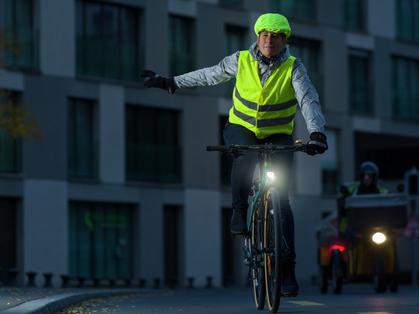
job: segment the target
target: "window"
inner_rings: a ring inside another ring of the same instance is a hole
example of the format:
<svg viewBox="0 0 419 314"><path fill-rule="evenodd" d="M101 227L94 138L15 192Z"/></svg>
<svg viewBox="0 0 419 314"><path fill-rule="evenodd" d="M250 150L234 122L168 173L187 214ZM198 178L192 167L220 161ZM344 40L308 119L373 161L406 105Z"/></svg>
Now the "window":
<svg viewBox="0 0 419 314"><path fill-rule="evenodd" d="M184 249L183 221L182 207L176 206L164 205L164 227L163 231L164 243L164 282L167 287L176 288L182 281L183 268L182 253Z"/></svg>
<svg viewBox="0 0 419 314"><path fill-rule="evenodd" d="M178 75L195 70L195 50L193 43L195 37L194 28L194 20L187 18L175 16L170 16L169 42L170 64L170 70L171 76Z"/></svg>
<svg viewBox="0 0 419 314"><path fill-rule="evenodd" d="M323 77L321 61L321 53L320 49L321 47L320 43L314 41L296 38L291 39L291 52L294 57L301 59L306 69L310 79L319 95L320 103L322 98L323 92Z"/></svg>
<svg viewBox="0 0 419 314"><path fill-rule="evenodd" d="M75 277L98 278L131 278L133 265L133 248L132 239L134 215L133 206L119 204L99 203L77 202L70 202L69 215L69 239L70 243L69 262L70 276Z"/></svg>
<svg viewBox="0 0 419 314"><path fill-rule="evenodd" d="M180 144L180 111L134 106L126 106L126 178L130 181L144 181L157 182L180 183L182 180L182 150Z"/></svg>
<svg viewBox="0 0 419 314"><path fill-rule="evenodd" d="M220 155L221 163L221 185L224 186L230 187L231 185L231 173L233 162L233 158L228 154L222 154ZM219 120L220 126L219 124L220 136L220 145L225 145L223 137L223 132L225 125L228 120L228 116L222 116Z"/></svg>
<svg viewBox="0 0 419 314"><path fill-rule="evenodd" d="M76 8L76 52L77 74L81 75L92 76L114 79L132 81L139 81L140 77L140 72L143 67L143 47L140 34L141 18L141 10L110 4L90 1L78 0Z"/></svg>
<svg viewBox="0 0 419 314"><path fill-rule="evenodd" d="M366 30L367 8L367 2L363 0L341 0L342 14L342 20L343 26L348 28L360 30Z"/></svg>
<svg viewBox="0 0 419 314"><path fill-rule="evenodd" d="M39 68L39 28L37 6L38 2L35 0L6 0L5 7L5 30L7 35L12 36L13 46L17 48L18 52L7 50L5 56L5 64L9 67L15 67L34 70Z"/></svg>
<svg viewBox="0 0 419 314"><path fill-rule="evenodd" d="M417 88L419 85L419 61L417 60L400 57L392 57L392 111L393 117L408 119L416 121L419 121L419 89Z"/></svg>
<svg viewBox="0 0 419 314"><path fill-rule="evenodd" d="M94 101L75 99L70 99L68 109L68 173L69 177L91 178L98 178L98 128L97 105Z"/></svg>
<svg viewBox="0 0 419 314"><path fill-rule="evenodd" d="M419 15L419 1L415 0L396 0L396 36L401 39L405 39L415 41L419 41L419 19L417 18Z"/></svg>
<svg viewBox="0 0 419 314"><path fill-rule="evenodd" d="M304 19L315 20L317 19L317 0L280 0L282 1L274 0L270 0L271 11L279 13L287 17L291 16Z"/></svg>
<svg viewBox="0 0 419 314"><path fill-rule="evenodd" d="M0 241L0 252L7 252L7 254L0 254L0 264L2 268L6 270L12 268L18 267L17 259L18 259L18 233L17 228L18 230L17 218L18 214L19 199L10 198L6 198L0 197L0 209L1 213L0 226L0 239L8 239L6 240ZM0 282L7 282L12 279L12 274L5 271L1 271L0 274Z"/></svg>
<svg viewBox="0 0 419 314"><path fill-rule="evenodd" d="M371 76L371 58L369 52L354 50L349 51L349 107L351 111L359 113L373 113L373 84Z"/></svg>
<svg viewBox="0 0 419 314"><path fill-rule="evenodd" d="M0 173L21 173L22 147L22 139L19 137L13 137L11 133L6 131L0 126ZM14 107L22 102L20 93L10 91L0 90L0 111L5 110L4 117L8 117L8 112L7 108L10 106Z"/></svg>
<svg viewBox="0 0 419 314"><path fill-rule="evenodd" d="M246 29L244 28L228 25L226 27L225 45L226 55L230 55L238 51L246 49L244 45L246 33ZM231 97L235 86L235 77L229 81L225 83L226 89L226 94Z"/></svg>
<svg viewBox="0 0 419 314"><path fill-rule="evenodd" d="M338 157L337 136L338 138L337 132L333 130L325 130L325 134L327 138L329 148L326 154L319 155L321 159L322 173L322 186L324 194L337 194L339 176Z"/></svg>
<svg viewBox="0 0 419 314"><path fill-rule="evenodd" d="M222 4L226 4L239 5L239 6L243 5L243 0L219 0L219 3Z"/></svg>

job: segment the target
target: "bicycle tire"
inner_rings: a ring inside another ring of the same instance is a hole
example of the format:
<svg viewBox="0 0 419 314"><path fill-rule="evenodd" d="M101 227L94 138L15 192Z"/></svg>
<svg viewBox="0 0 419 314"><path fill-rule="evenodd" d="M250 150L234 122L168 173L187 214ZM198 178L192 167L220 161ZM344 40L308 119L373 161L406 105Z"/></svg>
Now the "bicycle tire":
<svg viewBox="0 0 419 314"><path fill-rule="evenodd" d="M279 308L281 295L282 295L281 289L282 255L282 223L279 198L278 192L274 188L270 187L264 195L264 243L265 252L264 257L266 291L267 301L269 309L272 313L276 313Z"/></svg>
<svg viewBox="0 0 419 314"><path fill-rule="evenodd" d="M332 282L333 292L336 294L340 294L342 291L343 277L342 273L343 265L342 254L339 249L334 249L332 252Z"/></svg>
<svg viewBox="0 0 419 314"><path fill-rule="evenodd" d="M253 282L253 286L255 301L256 306L258 310L263 310L265 305L266 292L265 277L265 270L262 264L263 258L262 252L263 248L263 217L260 211L261 207L257 206L254 211L252 216L251 225L251 257Z"/></svg>
<svg viewBox="0 0 419 314"><path fill-rule="evenodd" d="M380 251L375 254L373 261L374 273L374 286L377 293L382 293L386 292L387 288L386 281L386 277L384 263L384 258L383 253L384 252Z"/></svg>

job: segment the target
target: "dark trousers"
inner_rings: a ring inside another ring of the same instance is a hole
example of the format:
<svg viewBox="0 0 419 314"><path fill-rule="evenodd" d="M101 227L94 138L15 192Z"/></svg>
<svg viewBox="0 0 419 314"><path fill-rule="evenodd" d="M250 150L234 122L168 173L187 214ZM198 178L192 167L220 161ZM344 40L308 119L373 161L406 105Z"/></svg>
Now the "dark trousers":
<svg viewBox="0 0 419 314"><path fill-rule="evenodd" d="M293 214L290 206L289 197L289 185L293 162L293 153L287 152L278 152L272 155L272 164L271 168L275 173L275 178L276 188L279 194L280 198L281 213L283 222L283 235L289 247L289 251L284 256L283 263L292 266L295 264L294 224ZM247 210L248 206L248 198L253 179L253 175L258 159L257 154L247 154L243 156L238 156L234 158L231 176L232 196L232 208L235 210ZM278 134L273 135L261 140L256 137L254 133L250 131L243 126L227 122L224 129L223 134L225 145L259 145L267 143L271 143L277 145L293 145L293 140L292 135Z"/></svg>

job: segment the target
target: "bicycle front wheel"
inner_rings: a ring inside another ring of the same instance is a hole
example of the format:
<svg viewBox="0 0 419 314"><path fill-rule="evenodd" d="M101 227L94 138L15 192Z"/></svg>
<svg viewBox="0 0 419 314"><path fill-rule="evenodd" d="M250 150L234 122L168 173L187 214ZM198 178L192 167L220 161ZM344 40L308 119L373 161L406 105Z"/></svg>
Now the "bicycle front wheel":
<svg viewBox="0 0 419 314"><path fill-rule="evenodd" d="M257 206L253 212L251 223L251 258L252 268L253 284L255 300L256 306L258 310L263 310L265 305L266 290L265 279L265 271L263 265L263 253L262 255L263 247L263 243L262 245L263 238L262 234L263 230L263 217L260 211L261 206Z"/></svg>
<svg viewBox="0 0 419 314"><path fill-rule="evenodd" d="M279 198L278 192L272 187L264 194L264 244L264 257L265 275L267 298L269 309L272 313L276 313L279 307L281 294L281 281L282 259L282 223Z"/></svg>

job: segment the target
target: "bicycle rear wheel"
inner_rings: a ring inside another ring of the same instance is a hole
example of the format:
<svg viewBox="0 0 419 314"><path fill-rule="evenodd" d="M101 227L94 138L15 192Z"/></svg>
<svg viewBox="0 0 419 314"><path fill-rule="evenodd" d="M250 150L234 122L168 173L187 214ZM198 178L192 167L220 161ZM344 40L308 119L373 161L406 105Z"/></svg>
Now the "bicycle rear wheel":
<svg viewBox="0 0 419 314"><path fill-rule="evenodd" d="M262 250L263 250L262 239L263 226L262 221L263 221L263 217L260 211L260 206L257 206L254 211L252 216L251 225L251 262L253 281L254 294L255 298L255 303L258 310L263 310L265 305L266 290L265 279L265 271L262 263L263 259Z"/></svg>
<svg viewBox="0 0 419 314"><path fill-rule="evenodd" d="M265 252L264 257L265 275L267 298L269 309L272 313L276 313L279 307L281 294L282 247L282 222L278 192L272 187L264 194L264 237L265 235L264 244Z"/></svg>

